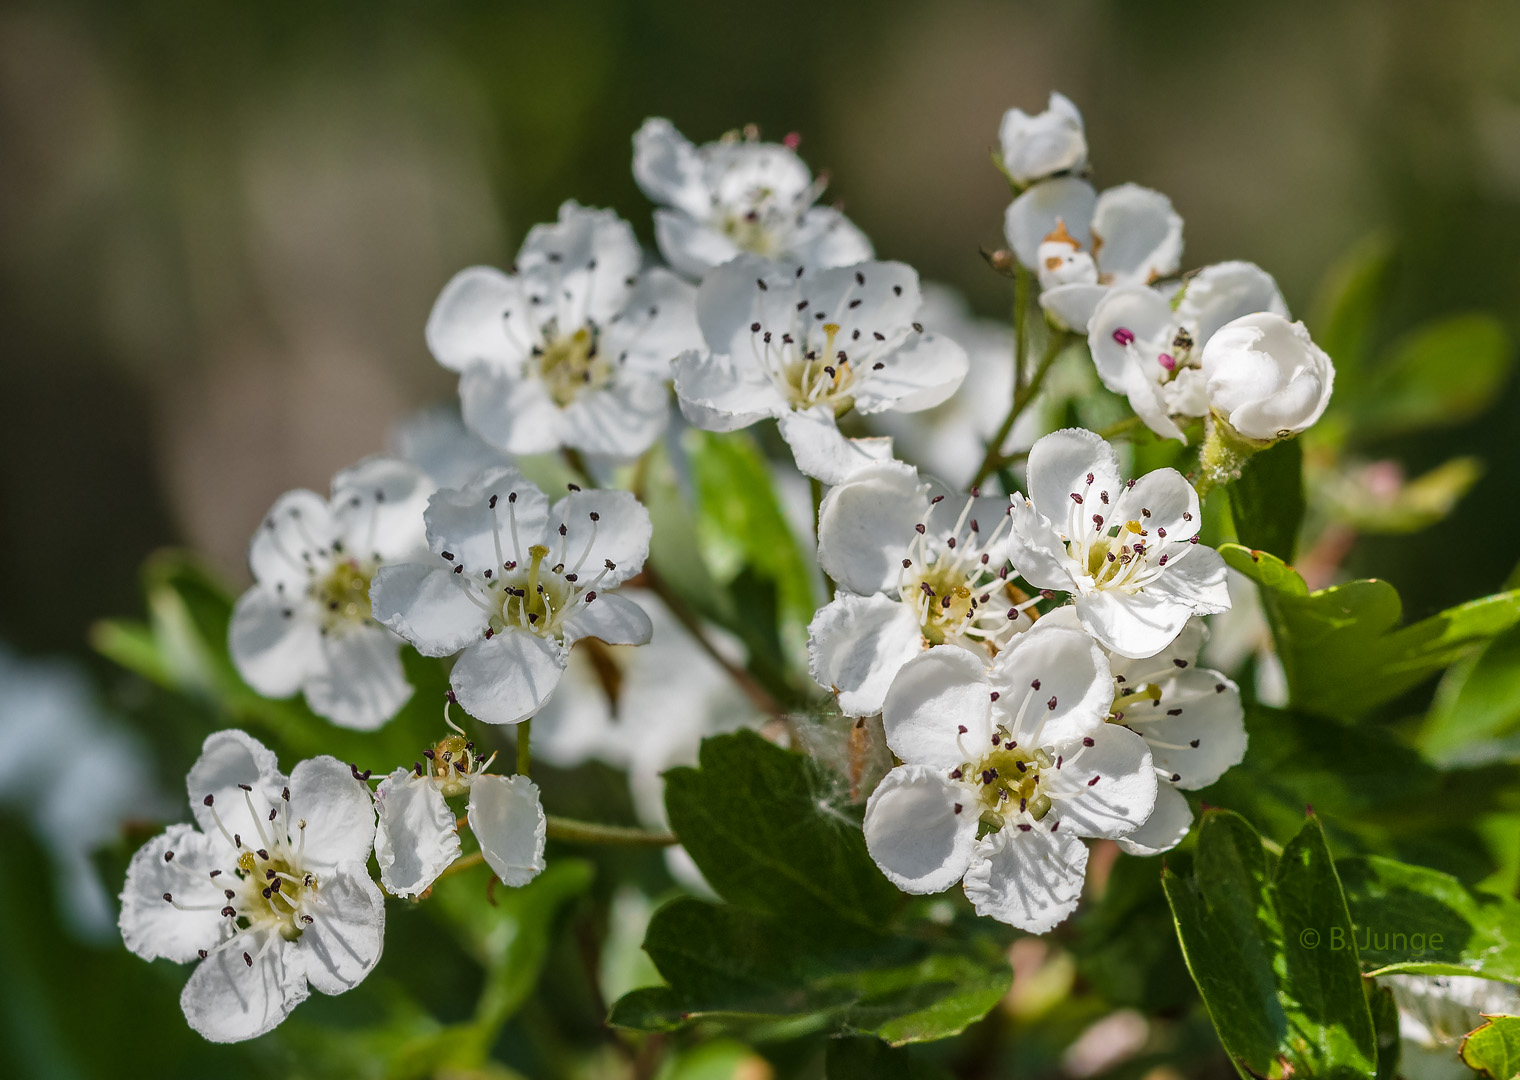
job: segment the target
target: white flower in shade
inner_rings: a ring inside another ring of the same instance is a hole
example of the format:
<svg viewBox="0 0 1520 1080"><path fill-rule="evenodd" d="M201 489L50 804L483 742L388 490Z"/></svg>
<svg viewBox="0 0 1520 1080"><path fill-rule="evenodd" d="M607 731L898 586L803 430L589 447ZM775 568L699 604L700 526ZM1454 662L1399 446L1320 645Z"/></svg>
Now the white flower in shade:
<svg viewBox="0 0 1520 1080"><path fill-rule="evenodd" d="M892 462L869 466L828 492L820 506L818 555L821 566L841 587L834 599L817 613L809 628L809 668L817 683L835 692L845 715L864 716L879 712L892 681L903 665L931 646L946 644L970 650L986 664L1032 621L1026 610L1035 603L1008 582L1009 503L1005 497L947 497L906 465Z"/></svg>
<svg viewBox="0 0 1520 1080"><path fill-rule="evenodd" d="M1163 193L1128 183L1097 193L1087 181L1073 177L1061 177L1037 183L1016 197L1005 214L1005 235L1019 262L1037 272L1042 289L1039 302L1055 322L1077 332L1085 332L1092 312L1109 288L1122 285L1144 285L1176 273L1181 263L1183 222Z"/></svg>
<svg viewBox="0 0 1520 1080"><path fill-rule="evenodd" d="M1202 357L1219 329L1239 317L1257 312L1287 313L1286 305L1272 277L1254 264L1239 261L1210 265L1189 279L1177 295L1141 285L1119 286L1106 293L1093 312L1088 327L1088 343L1100 380L1111 390L1127 397L1136 414L1159 436L1186 441L1174 417L1202 417L1209 411Z"/></svg>
<svg viewBox="0 0 1520 1080"><path fill-rule="evenodd" d="M959 344L925 329L915 320L921 303L917 273L900 262L872 262L830 269L776 264L745 255L707 274L697 296L698 317L709 351L684 353L677 362L675 385L683 413L694 425L715 431L731 431L775 416L801 471L826 483L839 483L863 465L891 457L890 438L848 439L840 433L836 418L853 409L867 415L889 410L912 412L938 405L954 392L966 374L968 359Z"/></svg>
<svg viewBox="0 0 1520 1080"><path fill-rule="evenodd" d="M913 413L883 412L872 416L872 429L892 438L896 455L917 464L923 471L961 489L970 483L988 444L996 434L1012 400L1014 336L1008 322L972 316L965 299L950 287L925 282L918 320L930 331L943 334L963 346L969 357L966 378L949 398L933 408ZM999 451L1006 455L1028 449L1043 429L1043 417L1052 394L1040 394L1024 409Z"/></svg>
<svg viewBox="0 0 1520 1080"><path fill-rule="evenodd" d="M1191 619L1171 645L1152 657L1135 660L1111 653L1107 655L1116 685L1110 721L1131 728L1147 742L1160 780L1156 808L1143 826L1117 841L1122 849L1134 855L1152 855L1172 848L1185 837L1192 823L1192 812L1180 791L1206 788L1243 759L1247 744L1239 686L1221 673L1198 666L1198 656L1208 634L1201 618ZM1066 606L1044 615L1040 623L1081 629L1073 608Z"/></svg>
<svg viewBox="0 0 1520 1080"><path fill-rule="evenodd" d="M1127 728L1105 722L1112 699L1112 678L1100 649L1082 632L1038 623L1001 653L988 671L982 659L963 649L937 646L903 666L891 688L882 711L887 744L903 763L889 772L868 800L863 828L868 850L889 880L908 893L935 893L961 880L977 912L1035 933L1045 933L1075 910L1082 888L1088 851L1079 837L1121 837L1143 824L1157 798L1157 780L1146 742Z"/></svg>
<svg viewBox="0 0 1520 1080"><path fill-rule="evenodd" d="M419 468L403 461L376 456L336 475L330 501L309 490L294 490L279 498L250 543L249 564L256 583L235 604L229 631L230 654L242 678L263 696L281 698L302 690L311 709L341 726L370 731L391 719L412 693L400 661L401 640L371 619L370 587L377 569L389 563L417 558L426 552L421 515L433 486Z"/></svg>
<svg viewBox="0 0 1520 1080"><path fill-rule="evenodd" d="M472 743L449 721L455 732L424 752L424 759L410 769L398 768L380 782L375 793L378 821L375 848L381 883L388 892L401 897L415 897L426 891L461 852L456 816L446 800L468 793L467 819L487 864L502 882L510 886L524 886L543 870L547 823L537 787L527 776L504 777L487 773L495 755L482 762Z"/></svg>
<svg viewBox="0 0 1520 1080"><path fill-rule="evenodd" d="M1000 127L1000 148L1003 165L1012 182L1022 186L1064 172L1080 172L1087 164L1087 145L1081 113L1069 99L1052 91L1046 111L1032 116L1014 107L1004 114Z"/></svg>
<svg viewBox="0 0 1520 1080"><path fill-rule="evenodd" d="M1028 459L1028 497L1017 493L1012 497L1010 553L1014 565L1027 582L1039 588L1069 592L1082 625L1109 651L1137 659L1154 655L1171 644L1193 615L1217 613L1229 609L1225 564L1216 551L1197 542L1200 514L1197 493L1177 471L1163 468L1126 483L1120 478L1117 458L1111 446L1090 430L1063 429L1037 441Z"/></svg>
<svg viewBox="0 0 1520 1080"><path fill-rule="evenodd" d="M642 570L652 532L648 513L631 493L620 491L573 491L551 507L545 495L513 468L490 470L464 488L439 490L430 500L424 518L432 560L384 567L374 580L374 617L407 639L425 655L442 657L464 650L452 668L451 683L462 706L473 716L488 723L516 723L533 715L556 690L574 641L593 636L614 644L644 644L652 633L648 618L639 607L611 590Z"/></svg>
<svg viewBox="0 0 1520 1080"><path fill-rule="evenodd" d="M630 226L610 211L589 209L568 200L561 208L558 222L530 229L511 273L478 266L461 271L443 288L425 327L428 346L440 364L461 374L459 391L465 424L489 443L516 454L546 452L565 447L613 457L633 457L647 449L667 426L670 361L700 341L692 313L694 288L660 267L641 271L642 253Z"/></svg>
<svg viewBox="0 0 1520 1080"><path fill-rule="evenodd" d="M130 862L122 897L120 928L127 947L144 959L166 958L178 962L201 961L184 987L180 1002L190 1026L210 1041L235 1043L270 1031L315 988L325 994L338 994L360 983L380 959L385 912L381 893L365 870L375 835L375 815L369 790L352 767L327 756L301 761L288 778L279 772L274 754L240 730L211 734L186 779L196 825L177 824L139 850Z"/></svg>
<svg viewBox="0 0 1520 1080"><path fill-rule="evenodd" d="M823 267L849 265L873 258L870 240L837 209L815 205L827 182L823 176L815 180L788 140L787 145L760 142L754 128L696 148L667 119L649 119L634 136L634 177L646 195L661 206L654 215L656 237L662 254L676 271L697 278L743 253Z"/></svg>
<svg viewBox="0 0 1520 1080"><path fill-rule="evenodd" d="M428 476L436 488L460 488L489 468L515 465L511 455L485 442L465 427L457 403L447 403L422 409L405 417L392 428L388 442L392 454L417 466Z"/></svg>
<svg viewBox="0 0 1520 1080"><path fill-rule="evenodd" d="M1269 441L1293 436L1315 423L1328 405L1333 388L1334 368L1330 357L1313 342L1303 323L1291 323L1281 313L1266 311L1237 318L1220 327L1203 349L1202 368L1209 408L1238 434L1252 440Z"/></svg>
<svg viewBox="0 0 1520 1080"><path fill-rule="evenodd" d="M1488 1016L1520 1014L1520 988L1503 982L1472 976L1393 975L1380 977L1377 982L1390 988L1398 1010L1401 1045L1398 1074L1411 1080L1462 1080L1475 1075L1458 1057L1465 1035L1482 1025Z"/></svg>

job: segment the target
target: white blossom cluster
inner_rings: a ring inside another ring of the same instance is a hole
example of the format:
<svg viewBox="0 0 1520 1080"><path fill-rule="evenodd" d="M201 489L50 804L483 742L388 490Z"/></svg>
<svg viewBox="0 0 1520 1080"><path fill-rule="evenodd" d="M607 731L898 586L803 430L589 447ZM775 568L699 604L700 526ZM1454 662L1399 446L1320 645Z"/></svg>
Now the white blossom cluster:
<svg viewBox="0 0 1520 1080"><path fill-rule="evenodd" d="M1134 854L1164 852L1186 835L1193 816L1180 790L1207 787L1246 749L1239 690L1225 676L1197 666L1204 617L1229 608L1223 560L1200 541L1201 501L1187 478L1168 468L1126 480L1116 449L1090 430L1030 431L1025 491L965 494L895 458L892 438L863 435L855 415L923 413L950 400L972 369L965 347L924 324L924 291L910 266L876 259L865 235L833 207L789 140L765 144L752 129L697 147L661 119L634 135L633 175L655 203L654 234L666 266L656 265L616 213L565 202L555 222L531 228L511 268L467 268L444 286L424 329L433 357L459 376L460 413L419 416L397 432L392 451L339 472L328 496L300 489L278 499L249 544L253 584L236 604L228 642L239 673L264 696L302 695L313 712L345 728L375 730L411 698L402 649L450 661L450 700L477 722L512 726L537 716L544 757L567 766L596 756L629 771L642 819L663 828L661 770L693 759L702 735L761 722L727 677L744 659L734 642L702 642L649 595L619 593L645 570L651 517L631 491L591 487L683 423L721 433L773 419L799 470L818 484L817 559L836 589L809 626L809 671L848 717L879 716L896 762L865 805L864 840L883 873L906 892L933 893L960 882L977 911L1036 933L1073 911L1083 887L1088 838L1112 838ZM324 756L282 774L272 752L239 730L212 734L187 780L194 825L175 825L136 854L122 896L121 933L138 955L200 962L182 997L189 1023L211 1040L245 1040L272 1029L310 990L345 991L372 971L383 947L384 895L421 898L461 855L463 824L502 883L521 886L543 869L548 817L527 775L503 775L460 727L379 778ZM1094 192L1079 112L1058 94L1043 115L1010 111L1002 126L1002 163L1016 191L1005 226L1055 334L1086 333L1098 375L1158 434L1176 439L1196 416L1250 446L1301 432L1324 410L1334 373L1261 269L1230 262L1182 274L1181 220L1163 195L1131 184ZM529 456L560 451L588 477L555 500L528 478ZM940 443L960 486L983 448L980 436ZM659 634L643 666L623 655Z"/></svg>

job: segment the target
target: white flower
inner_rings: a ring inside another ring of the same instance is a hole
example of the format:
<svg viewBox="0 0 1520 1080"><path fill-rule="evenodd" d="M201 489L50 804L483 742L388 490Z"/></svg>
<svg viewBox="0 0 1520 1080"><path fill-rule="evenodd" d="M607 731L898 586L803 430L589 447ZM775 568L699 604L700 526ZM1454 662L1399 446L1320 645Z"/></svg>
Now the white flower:
<svg viewBox="0 0 1520 1080"><path fill-rule="evenodd" d="M1061 177L1037 183L1016 197L1005 214L1005 234L1019 262L1038 273L1042 288L1040 304L1059 325L1084 333L1093 310L1109 288L1122 285L1147 284L1175 273L1181 264L1183 222L1164 194L1133 184L1123 184L1098 194L1087 181L1073 177Z"/></svg>
<svg viewBox="0 0 1520 1080"><path fill-rule="evenodd" d="M1087 852L1079 837L1121 837L1145 822L1157 798L1157 779L1145 741L1125 727L1104 723L1112 700L1112 680L1104 657L1091 638L1079 631L1039 624L1016 638L987 671L982 659L965 650L937 646L903 666L887 696L883 716L887 743L903 764L889 772L868 801L864 823L867 848L890 881L909 893L935 893L961 879L976 911L1038 934L1049 930L1075 909L1082 888Z"/></svg>
<svg viewBox="0 0 1520 1080"><path fill-rule="evenodd" d="M459 390L465 424L488 442L516 454L548 452L564 446L611 457L633 457L649 448L668 420L667 382L673 358L700 342L692 312L694 289L661 267L640 272L642 254L630 226L610 211L589 209L567 200L554 224L535 226L526 237L510 275L489 267L466 268L448 283L436 301L425 329L428 346L440 364L461 374Z"/></svg>
<svg viewBox="0 0 1520 1080"><path fill-rule="evenodd" d="M892 462L869 466L828 492L820 506L818 558L823 568L841 587L834 599L817 613L809 628L809 668L817 683L837 693L841 710L852 717L878 713L889 687L902 666L930 646L949 644L970 650L988 664L1016 633L1032 625L1026 610L1034 603L1008 583L1009 504L1006 498L946 498L907 465Z"/></svg>
<svg viewBox="0 0 1520 1080"><path fill-rule="evenodd" d="M1409 1080L1460 1080L1474 1075L1457 1056L1465 1035L1482 1025L1487 1015L1520 1015L1520 988L1503 982L1472 976L1393 975L1380 977L1377 982L1390 988L1399 1013L1399 1027L1402 1045L1398 1072Z"/></svg>
<svg viewBox="0 0 1520 1080"><path fill-rule="evenodd" d="M288 778L279 772L274 754L242 731L228 730L210 735L186 779L196 825L177 824L139 850L131 861L121 899L120 929L127 947L143 959L202 960L185 985L180 1002L190 1026L212 1042L234 1042L253 1038L274 1028L314 988L325 994L339 994L362 981L381 956L384 920L383 897L365 869L376 830L370 791L350 766L326 756L301 761Z"/></svg>
<svg viewBox="0 0 1520 1080"><path fill-rule="evenodd" d="M1228 422L1235 432L1249 439L1267 441L1289 437L1304 430L1317 421L1329 403L1334 381L1334 366L1328 355L1314 344L1302 323L1290 323L1281 313L1263 312L1237 318L1221 327L1203 348L1202 367L1209 407Z"/></svg>
<svg viewBox="0 0 1520 1080"><path fill-rule="evenodd" d="M1196 492L1175 469L1159 469L1127 483L1121 480L1114 450L1095 433L1083 429L1063 429L1037 441L1028 459L1028 497L1016 493L1012 498L1010 552L1015 567L1030 585L1070 593L1082 625L1112 652L1137 659L1154 655L1172 643L1192 615L1224 612L1229 606L1225 564L1217 552L1196 542L1201 515Z"/></svg>
<svg viewBox="0 0 1520 1080"><path fill-rule="evenodd" d="M715 431L731 431L774 416L802 471L828 484L841 482L862 465L891 457L890 439L845 439L835 419L853 408L864 414L928 409L949 397L964 378L968 364L964 350L951 340L926 331L915 319L921 302L916 272L899 262L873 262L823 270L742 256L707 274L697 296L698 317L709 351L684 353L677 362L675 385L683 413L694 425Z"/></svg>
<svg viewBox="0 0 1520 1080"><path fill-rule="evenodd" d="M547 822L536 785L525 775L506 777L486 773L495 756L482 762L472 743L455 727L455 733L436 743L412 769L399 768L380 782L375 793L378 822L375 850L383 887L395 896L414 897L426 891L461 852L456 816L446 800L468 792L467 819L487 864L502 882L510 886L524 886L543 870Z"/></svg>
<svg viewBox="0 0 1520 1080"><path fill-rule="evenodd" d="M451 683L463 708L482 721L499 724L516 723L533 715L555 691L572 645L579 638L597 637L610 643L644 644L652 629L641 608L610 590L641 571L652 531L648 513L632 494L621 491L573 491L551 507L543 493L513 468L490 470L464 488L440 490L429 501L424 520L433 560L383 567L373 586L374 616L429 656L446 656L464 650L452 668Z"/></svg>
<svg viewBox="0 0 1520 1080"><path fill-rule="evenodd" d="M1087 165L1087 146L1081 114L1075 105L1060 93L1052 92L1045 112L1032 116L1014 107L1005 113L1000 126L1000 142L1003 165L1012 181L1021 186L1064 172L1079 172Z"/></svg>
<svg viewBox="0 0 1520 1080"><path fill-rule="evenodd" d="M1285 303L1272 277L1254 264L1236 261L1207 266L1188 281L1175 299L1169 293L1141 285L1119 286L1108 292L1094 309L1088 325L1088 345L1103 385L1127 397L1136 414L1159 436L1186 441L1173 416L1197 417L1206 415L1209 409L1200 357L1221 327L1242 316L1257 312L1288 313Z"/></svg>
<svg viewBox="0 0 1520 1080"><path fill-rule="evenodd" d="M1191 619L1171 645L1152 657L1135 660L1111 653L1107 655L1116 685L1110 720L1131 729L1147 741L1160 782L1156 807L1144 825L1117 842L1129 854L1152 855L1171 849L1185 837L1192 823L1191 810L1179 791L1206 788L1243 759L1247 744L1239 686L1221 673L1198 666L1198 656L1208 634L1202 619ZM1081 628L1073 608L1066 606L1042 616L1040 624Z"/></svg>
<svg viewBox="0 0 1520 1080"><path fill-rule="evenodd" d="M759 142L751 128L743 140L734 135L696 148L666 119L649 119L634 136L633 174L644 193L661 207L654 214L656 236L661 252L675 270L695 278L745 252L770 259L793 260L820 267L844 266L873 258L872 246L864 234L836 209L814 205L824 190L826 177L815 180L791 146Z"/></svg>
<svg viewBox="0 0 1520 1080"><path fill-rule="evenodd" d="M279 498L250 543L249 562L255 583L236 603L229 630L229 652L243 679L260 694L278 699L302 690L311 709L341 726L370 731L392 718L411 693L400 660L401 641L371 619L370 587L377 570L385 564L419 557L425 550L421 515L433 486L416 466L394 459L375 456L336 475L330 502L310 490L292 490Z"/></svg>

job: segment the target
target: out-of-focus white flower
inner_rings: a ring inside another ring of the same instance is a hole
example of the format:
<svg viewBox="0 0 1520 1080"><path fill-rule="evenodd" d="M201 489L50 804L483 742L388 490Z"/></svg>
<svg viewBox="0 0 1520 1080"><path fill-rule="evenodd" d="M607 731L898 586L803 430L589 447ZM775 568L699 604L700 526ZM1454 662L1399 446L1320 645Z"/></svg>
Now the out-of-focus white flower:
<svg viewBox="0 0 1520 1080"><path fill-rule="evenodd" d="M1412 1080L1461 1080L1475 1075L1458 1057L1463 1037L1484 1023L1485 1015L1520 1015L1520 988L1501 982L1473 976L1394 975L1379 977L1378 982L1391 988L1398 1011L1402 1049L1399 1065L1400 1075Z"/></svg>
<svg viewBox="0 0 1520 1080"><path fill-rule="evenodd" d="M880 711L889 686L902 666L930 646L949 644L970 650L988 664L1014 634L1033 624L1026 610L1035 603L1008 583L1009 502L1005 497L963 498L938 491L907 465L891 462L870 466L828 492L819 509L818 558L826 573L841 586L835 598L818 612L809 628L809 667L817 683L836 693L844 714L863 717Z"/></svg>
<svg viewBox="0 0 1520 1080"><path fill-rule="evenodd" d="M760 142L752 129L697 148L666 119L649 119L634 136L633 175L644 193L661 207L654 214L656 237L663 256L679 272L695 278L743 253L819 267L845 266L873 258L870 240L836 208L815 206L826 185L826 176L815 180L788 140L787 145Z"/></svg>
<svg viewBox="0 0 1520 1080"><path fill-rule="evenodd" d="M1094 310L1109 288L1124 285L1145 285L1176 273L1181 261L1183 223L1165 194L1133 184L1123 184L1098 194L1089 182L1075 177L1058 177L1032 185L1011 203L1005 215L1005 235L1019 262L1038 273L1042 289L1040 303L1056 324L1084 333Z"/></svg>
<svg viewBox="0 0 1520 1080"><path fill-rule="evenodd" d="M1160 469L1125 484L1113 448L1092 431L1066 428L1038 440L1027 461L1029 496L1012 496L1010 554L1015 567L1032 586L1070 593L1079 619L1107 650L1126 657L1150 657L1170 645L1193 615L1227 611L1229 604L1225 564L1217 552L1196 542L1201 515L1196 491L1176 470Z"/></svg>
<svg viewBox="0 0 1520 1080"><path fill-rule="evenodd" d="M1334 366L1329 356L1313 342L1302 323L1291 323L1283 314L1265 311L1234 319L1219 328L1203 348L1202 369L1209 408L1241 436L1256 441L1273 441L1300 433L1319 419L1330 401L1334 380Z"/></svg>
<svg viewBox="0 0 1520 1080"><path fill-rule="evenodd" d="M229 652L243 679L262 695L278 698L302 691L311 709L343 727L372 731L393 717L411 693L400 662L401 640L371 619L370 587L376 572L385 564L417 558L426 551L421 515L433 486L418 467L396 459L375 456L335 476L330 501L306 489L288 492L277 501L250 542L249 563L255 583L235 605L229 631Z"/></svg>
<svg viewBox="0 0 1520 1080"><path fill-rule="evenodd" d="M480 439L464 425L457 403L444 403L419 410L405 417L392 428L388 442L392 455L416 465L429 477L435 488L460 488L489 468L514 465L512 456Z"/></svg>
<svg viewBox="0 0 1520 1080"><path fill-rule="evenodd" d="M909 893L935 893L961 880L977 912L1038 934L1049 930L1075 910L1082 888L1088 851L1078 837L1120 837L1134 830L1148 818L1157 798L1157 780L1146 742L1127 728L1105 722L1112 700L1112 680L1106 661L1093 640L1081 631L1039 624L1016 638L987 671L981 658L963 649L935 647L903 666L886 698L883 716L887 743L903 764L889 772L868 801L863 827L868 850L890 881Z"/></svg>
<svg viewBox="0 0 1520 1080"><path fill-rule="evenodd" d="M89 690L85 673L61 661L24 660L0 645L0 803L26 816L41 846L52 861L58 899L69 929L84 937L98 940L111 935L115 920L112 902L90 857L95 850L115 839L126 821L154 818L162 809L144 750L127 730L102 713ZM45 768L41 763L66 759L67 769Z"/></svg>
<svg viewBox="0 0 1520 1080"><path fill-rule="evenodd" d="M1137 660L1107 653L1116 686L1110 720L1136 731L1148 744L1160 783L1156 807L1144 825L1117 841L1122 849L1133 855L1152 855L1171 849L1185 837L1192 823L1191 810L1179 791L1206 788L1243 759L1247 744L1239 687L1222 673L1198 666L1198 655L1208 633L1202 619L1192 618L1171 645L1152 657ZM1078 629L1082 626L1070 606L1057 609L1042 618L1041 623Z"/></svg>
<svg viewBox="0 0 1520 1080"><path fill-rule="evenodd" d="M1254 264L1238 261L1209 265L1188 280L1179 293L1140 285L1116 286L1099 301L1088 323L1088 342L1097 372L1106 387L1127 397L1136 414L1159 436L1186 441L1174 417L1202 417L1209 408L1201 362L1207 345L1223 325L1250 313L1265 312L1287 315L1287 307L1272 277Z"/></svg>
<svg viewBox="0 0 1520 1080"><path fill-rule="evenodd" d="M1022 186L1064 172L1078 172L1085 168L1087 161L1087 144L1081 114L1075 105L1060 93L1052 91L1046 111L1032 116L1015 107L1005 113L1000 126L1000 149L1004 167L1013 182Z"/></svg>
<svg viewBox="0 0 1520 1080"><path fill-rule="evenodd" d="M564 446L611 457L634 457L648 448L667 425L670 361L700 342L692 311L694 288L660 267L641 271L642 253L630 226L610 211L589 209L567 200L556 223L535 226L527 235L511 273L476 266L456 274L438 297L425 329L429 348L440 364L461 374L459 390L465 424L489 443L516 454L548 452Z"/></svg>
<svg viewBox="0 0 1520 1080"><path fill-rule="evenodd" d="M273 1030L309 993L308 984L324 994L338 994L360 983L378 961L383 943L384 899L365 869L375 834L375 815L368 788L351 767L327 756L301 761L288 778L278 770L274 754L242 731L230 730L211 734L186 779L196 825L176 824L133 855L123 891L120 926L127 948L145 959L165 958L178 962L201 961L184 988L180 1002L190 1026L210 1041L236 1043Z"/></svg>
<svg viewBox="0 0 1520 1080"><path fill-rule="evenodd" d="M697 426L714 431L732 431L774 416L802 472L830 484L840 483L861 466L891 457L890 439L846 439L838 429L836 418L853 409L868 415L888 410L917 411L942 403L960 384L969 365L964 350L955 342L926 330L916 319L921 303L917 274L901 262L867 263L830 269L777 264L744 255L707 274L697 295L698 316L708 351L684 353L677 362L675 386L684 415Z"/></svg>
<svg viewBox="0 0 1520 1080"><path fill-rule="evenodd" d="M1203 648L1202 660L1209 666L1243 679L1242 671L1248 662L1253 662L1252 679L1253 698L1260 704L1279 708L1288 705L1288 692L1284 668L1277 654L1270 626L1266 619L1257 586L1238 571L1228 569L1227 586L1231 602L1229 610L1209 617L1210 634Z"/></svg>
<svg viewBox="0 0 1520 1080"><path fill-rule="evenodd" d="M372 589L374 617L412 643L425 655L442 657L464 650L451 671L451 684L465 710L485 723L514 724L533 715L554 694L574 641L593 636L614 644L644 644L652 630L644 610L612 590L639 572L647 556L651 529L649 514L631 493L620 491L574 491L551 507L544 493L513 468L492 469L462 489L446 489L433 494L424 516L431 560L383 566Z"/></svg>

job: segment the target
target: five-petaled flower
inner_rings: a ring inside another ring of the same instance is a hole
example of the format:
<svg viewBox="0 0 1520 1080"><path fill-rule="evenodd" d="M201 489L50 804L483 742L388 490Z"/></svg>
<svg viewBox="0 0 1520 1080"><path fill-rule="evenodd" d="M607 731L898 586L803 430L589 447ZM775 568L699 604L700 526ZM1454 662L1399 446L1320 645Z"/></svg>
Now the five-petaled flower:
<svg viewBox="0 0 1520 1080"><path fill-rule="evenodd" d="M1038 934L1049 930L1075 909L1082 888L1088 852L1080 837L1121 837L1143 824L1157 798L1157 778L1146 742L1127 728L1105 722L1112 700L1112 680L1106 660L1089 635L1039 623L1010 643L988 670L982 659L965 650L941 646L929 650L902 667L887 696L882 714L887 743L903 764L890 771L869 799L863 824L868 850L888 878L908 893L935 893L961 880L977 912Z"/></svg>
<svg viewBox="0 0 1520 1080"><path fill-rule="evenodd" d="M1224 612L1229 606L1225 564L1216 551L1197 542L1201 510L1196 492L1176 470L1162 468L1125 484L1113 448L1094 432L1067 428L1038 440L1028 459L1028 494L1012 496L1010 552L1014 565L1026 581L1038 588L1069 592L1082 625L1108 650L1127 657L1149 657L1170 645L1193 615Z"/></svg>
<svg viewBox="0 0 1520 1080"><path fill-rule="evenodd" d="M334 478L331 501L308 490L290 491L278 500L251 541L248 560L256 583L236 603L229 630L229 654L246 682L264 696L280 698L302 690L311 709L341 726L363 730L378 728L392 717L412 693L400 663L401 640L371 619L370 589L377 570L386 564L420 557L426 550L421 514L433 487L420 468L392 458L375 457L343 471Z"/></svg>
<svg viewBox="0 0 1520 1080"><path fill-rule="evenodd" d="M643 569L651 533L649 514L631 493L620 491L573 491L551 507L544 493L513 468L488 470L465 488L440 490L430 500L424 517L432 559L382 568L373 585L375 617L429 656L447 656L463 650L453 667L450 681L461 705L478 720L498 724L516 723L531 716L555 691L574 641L588 636L619 644L644 644L652 633L648 617L637 605L611 590Z"/></svg>
<svg viewBox="0 0 1520 1080"><path fill-rule="evenodd" d="M663 256L676 271L697 278L743 253L823 267L844 266L873 258L870 240L837 209L815 205L826 184L826 176L815 180L792 146L760 142L753 127L700 147L693 146L667 119L648 119L634 137L633 175L646 195L661 206L654 215L656 237Z"/></svg>
<svg viewBox="0 0 1520 1080"><path fill-rule="evenodd" d="M866 415L892 409L910 412L929 408L949 398L964 378L968 363L964 349L949 339L924 329L916 319L921 302L917 273L899 262L871 262L830 269L775 263L743 255L706 275L698 294L697 311L708 351L685 353L677 360L675 386L684 415L694 424L712 431L729 431L775 416L801 471L828 484L838 484L862 466L891 456L890 438L848 439L839 430L836 419L853 408Z"/></svg>
<svg viewBox="0 0 1520 1080"><path fill-rule="evenodd" d="M288 778L279 771L274 753L240 730L225 730L208 737L186 780L196 825L178 824L142 847L131 860L121 898L120 930L128 948L144 959L166 958L178 962L201 961L184 987L180 1002L190 1026L211 1041L232 1042L254 1038L276 1027L309 993L308 985L325 994L338 994L362 982L381 956L384 922L383 896L365 869L375 835L375 814L368 787L353 767L326 756L300 761Z"/></svg>
<svg viewBox="0 0 1520 1080"><path fill-rule="evenodd" d="M894 676L905 663L931 646L947 644L971 650L989 664L1015 633L1032 625L1027 611L1035 603L1008 582L1007 543L1010 523L1007 498L949 496L898 461L869 466L828 492L819 509L818 556L823 568L841 587L835 598L818 612L809 628L809 666L817 683L836 692L846 715L863 716L878 712Z"/></svg>
<svg viewBox="0 0 1520 1080"><path fill-rule="evenodd" d="M461 373L459 391L465 423L486 441L513 453L549 452L564 447L617 458L635 457L652 444L667 424L670 361L699 342L692 311L694 288L660 267L641 271L642 253L630 226L610 211L589 209L569 200L561 206L557 223L537 225L528 233L511 274L487 267L472 267L457 274L439 295L425 328L428 346L441 365Z"/></svg>

